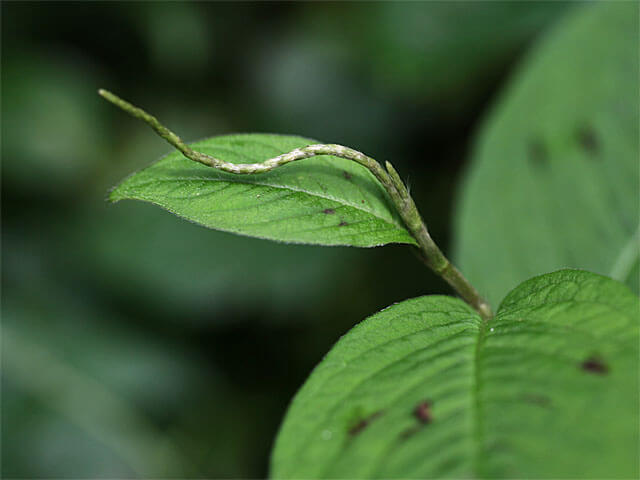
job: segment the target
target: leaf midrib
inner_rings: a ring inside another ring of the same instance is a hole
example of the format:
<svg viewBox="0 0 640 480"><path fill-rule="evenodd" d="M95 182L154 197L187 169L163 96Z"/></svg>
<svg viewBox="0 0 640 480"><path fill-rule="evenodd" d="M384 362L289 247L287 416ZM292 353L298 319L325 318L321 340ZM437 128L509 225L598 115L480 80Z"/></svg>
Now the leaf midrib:
<svg viewBox="0 0 640 480"><path fill-rule="evenodd" d="M480 478L480 464L482 456L484 437L484 424L481 413L481 397L480 392L482 385L480 367L480 358L486 330L489 321L481 321L479 326L474 353L473 366L473 383L471 395L472 399L471 412L473 433L472 431L474 445L472 465L472 473L475 478Z"/></svg>

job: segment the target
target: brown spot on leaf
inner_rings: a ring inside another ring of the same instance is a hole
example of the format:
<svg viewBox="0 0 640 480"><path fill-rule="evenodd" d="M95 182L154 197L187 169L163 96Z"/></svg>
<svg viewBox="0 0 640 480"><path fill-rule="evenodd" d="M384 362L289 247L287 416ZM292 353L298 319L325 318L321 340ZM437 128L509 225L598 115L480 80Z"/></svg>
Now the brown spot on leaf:
<svg viewBox="0 0 640 480"><path fill-rule="evenodd" d="M343 220L337 225L340 227L347 226L348 224L349 223Z"/></svg>
<svg viewBox="0 0 640 480"><path fill-rule="evenodd" d="M592 356L582 362L581 367L584 371L595 374L603 375L608 373L609 369L607 365L599 358L595 356Z"/></svg>
<svg viewBox="0 0 640 480"><path fill-rule="evenodd" d="M548 152L546 147L542 140L536 139L530 142L528 146L528 157L531 163L540 166L546 165L548 161Z"/></svg>
<svg viewBox="0 0 640 480"><path fill-rule="evenodd" d="M581 146L584 150L590 154L596 154L600 149L600 143L597 136L595 132L590 126L585 126L578 130L577 134L577 138Z"/></svg>
<svg viewBox="0 0 640 480"><path fill-rule="evenodd" d="M404 440L410 437L416 433L421 429L422 425L417 425L409 428L405 430L400 434L400 438Z"/></svg>
<svg viewBox="0 0 640 480"><path fill-rule="evenodd" d="M327 214L335 214L335 210L330 208L329 208L322 210L322 213Z"/></svg>
<svg viewBox="0 0 640 480"><path fill-rule="evenodd" d="M412 426L405 430L400 434L400 438L403 440L408 438L412 436L432 421L431 402L427 400L421 402L414 408L412 413L414 417L418 423Z"/></svg>
<svg viewBox="0 0 640 480"><path fill-rule="evenodd" d="M349 435L354 436L360 433L374 420L380 416L384 412L380 411L377 411L367 417L362 419L352 426L348 431Z"/></svg>
<svg viewBox="0 0 640 480"><path fill-rule="evenodd" d="M351 180L352 176L351 174L345 171L343 171L343 177L348 180Z"/></svg>
<svg viewBox="0 0 640 480"><path fill-rule="evenodd" d="M431 408L431 402L427 401L423 401L416 406L413 413L416 419L422 423L427 424L432 421Z"/></svg>

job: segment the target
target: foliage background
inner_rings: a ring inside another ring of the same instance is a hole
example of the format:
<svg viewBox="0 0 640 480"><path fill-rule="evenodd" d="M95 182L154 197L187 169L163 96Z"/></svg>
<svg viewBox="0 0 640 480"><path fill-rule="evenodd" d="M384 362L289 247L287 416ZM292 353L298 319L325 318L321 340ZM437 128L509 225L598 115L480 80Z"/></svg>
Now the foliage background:
<svg viewBox="0 0 640 480"><path fill-rule="evenodd" d="M58 3L2 2L2 474L6 477L264 477L272 442L290 398L336 339L358 321L394 302L427 293L449 293L448 288L400 246L369 250L281 245L205 230L143 203L105 204L105 192L125 175L144 166L170 149L149 130L97 97L96 88L105 87L150 110L187 140L234 132L272 132L298 134L352 146L380 160L390 159L409 183L434 237L447 250L456 188L477 129L490 104L532 42L579 3L543 2L429 3Z"/></svg>

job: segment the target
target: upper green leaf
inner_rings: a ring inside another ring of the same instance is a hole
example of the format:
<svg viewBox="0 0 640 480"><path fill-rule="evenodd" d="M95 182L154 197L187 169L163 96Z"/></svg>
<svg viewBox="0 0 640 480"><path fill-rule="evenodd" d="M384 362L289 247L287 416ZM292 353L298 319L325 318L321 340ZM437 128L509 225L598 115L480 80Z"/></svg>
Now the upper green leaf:
<svg viewBox="0 0 640 480"><path fill-rule="evenodd" d="M299 243L369 247L391 243L416 244L393 209L384 189L367 169L349 160L326 156L313 157L281 167L267 173L248 175L235 175L222 172L187 159L178 152L173 152L149 167L125 179L111 194L111 200L136 199L154 203L180 216L210 228L279 241ZM257 163L301 147L318 142L299 137L259 134L246 134L215 137L190 145L196 150L233 163Z"/></svg>
<svg viewBox="0 0 640 480"><path fill-rule="evenodd" d="M634 287L640 246L638 232L640 179L638 141L639 118L638 105L638 2L607 2L599 4L574 6L576 12L564 21L533 51L490 117L475 149L472 167L464 184L457 218L456 254L460 268L470 281L494 304L514 285L534 275L564 267L583 268L613 277Z"/></svg>
<svg viewBox="0 0 640 480"><path fill-rule="evenodd" d="M367 319L342 338L316 368L293 401L280 432L272 458L272 475L277 478L404 478L468 477L591 478L638 477L638 327L640 306L636 297L623 285L605 277L582 271L567 270L539 276L520 285L507 296L494 319L485 324L462 300L432 295L402 302Z"/></svg>

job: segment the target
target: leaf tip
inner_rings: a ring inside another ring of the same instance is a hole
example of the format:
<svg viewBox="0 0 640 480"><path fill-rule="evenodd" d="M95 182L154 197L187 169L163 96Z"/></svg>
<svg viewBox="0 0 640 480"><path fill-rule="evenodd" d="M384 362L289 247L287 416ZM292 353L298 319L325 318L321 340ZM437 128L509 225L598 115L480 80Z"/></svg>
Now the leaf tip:
<svg viewBox="0 0 640 480"><path fill-rule="evenodd" d="M107 196L106 200L110 203L116 203L126 198L120 191L120 185L117 185L110 189L107 195Z"/></svg>

